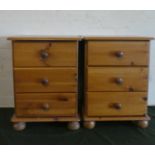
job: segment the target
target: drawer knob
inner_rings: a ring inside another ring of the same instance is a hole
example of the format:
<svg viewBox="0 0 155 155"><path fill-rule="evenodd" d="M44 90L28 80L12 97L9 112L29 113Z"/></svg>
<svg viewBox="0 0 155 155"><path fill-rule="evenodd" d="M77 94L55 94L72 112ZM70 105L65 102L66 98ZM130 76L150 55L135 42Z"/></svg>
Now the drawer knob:
<svg viewBox="0 0 155 155"><path fill-rule="evenodd" d="M44 85L48 85L49 81L48 79L44 79L40 81L42 82L41 83Z"/></svg>
<svg viewBox="0 0 155 155"><path fill-rule="evenodd" d="M113 107L116 109L120 110L121 108L122 110L122 104L120 103L114 103Z"/></svg>
<svg viewBox="0 0 155 155"><path fill-rule="evenodd" d="M44 103L42 107L44 111L45 110L49 110L50 107L48 103Z"/></svg>
<svg viewBox="0 0 155 155"><path fill-rule="evenodd" d="M116 57L118 58L122 58L124 56L124 52L123 51L119 51L115 53Z"/></svg>
<svg viewBox="0 0 155 155"><path fill-rule="evenodd" d="M123 78L117 78L116 77L115 82L120 85L123 84L124 81Z"/></svg>
<svg viewBox="0 0 155 155"><path fill-rule="evenodd" d="M142 100L147 101L147 97L146 96L142 98L144 99Z"/></svg>
<svg viewBox="0 0 155 155"><path fill-rule="evenodd" d="M45 60L49 57L49 53L47 51L43 50L41 50L40 55L43 60Z"/></svg>

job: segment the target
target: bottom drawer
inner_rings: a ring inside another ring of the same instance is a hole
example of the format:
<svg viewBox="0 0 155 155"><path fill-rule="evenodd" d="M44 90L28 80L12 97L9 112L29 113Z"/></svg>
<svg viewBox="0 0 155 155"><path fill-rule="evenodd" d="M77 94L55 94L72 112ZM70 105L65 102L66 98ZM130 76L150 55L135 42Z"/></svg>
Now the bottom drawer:
<svg viewBox="0 0 155 155"><path fill-rule="evenodd" d="M87 95L87 115L90 116L129 116L144 115L146 112L146 95L148 95L144 92L88 92Z"/></svg>
<svg viewBox="0 0 155 155"><path fill-rule="evenodd" d="M57 116L75 116L77 113L77 95L74 93L45 93L47 94L36 93L28 94L30 93L26 94L16 94L16 115L22 117L20 116L29 117L27 116L36 117Z"/></svg>

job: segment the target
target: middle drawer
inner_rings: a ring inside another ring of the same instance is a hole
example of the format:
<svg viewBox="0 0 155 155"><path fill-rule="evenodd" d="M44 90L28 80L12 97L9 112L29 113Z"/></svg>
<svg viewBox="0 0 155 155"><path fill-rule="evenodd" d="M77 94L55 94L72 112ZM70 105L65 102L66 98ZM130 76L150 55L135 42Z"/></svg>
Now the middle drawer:
<svg viewBox="0 0 155 155"><path fill-rule="evenodd" d="M77 92L77 69L75 68L67 68L63 67L65 68L15 68L14 71L15 91L18 93L27 92Z"/></svg>
<svg viewBox="0 0 155 155"><path fill-rule="evenodd" d="M136 68L130 67L89 67L88 70L88 77L87 90L90 91L146 91L147 89L147 68L145 67L134 67Z"/></svg>

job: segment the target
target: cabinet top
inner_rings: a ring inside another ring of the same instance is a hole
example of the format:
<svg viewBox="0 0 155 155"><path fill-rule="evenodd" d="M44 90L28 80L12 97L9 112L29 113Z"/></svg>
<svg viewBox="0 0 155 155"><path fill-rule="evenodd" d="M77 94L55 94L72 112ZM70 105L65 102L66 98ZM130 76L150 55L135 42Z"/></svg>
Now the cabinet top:
<svg viewBox="0 0 155 155"><path fill-rule="evenodd" d="M153 37L138 36L87 36L83 38L86 40L93 40L91 41L95 40L93 41L98 40L102 40L109 41L107 40L111 41L109 40L113 41L111 40L116 41L120 41L118 40L123 41L121 40L126 41L131 41L129 40L133 41L131 40L136 41L148 41L154 39Z"/></svg>
<svg viewBox="0 0 155 155"><path fill-rule="evenodd" d="M66 41L73 41L80 40L83 38L79 36L30 36L26 35L24 36L14 36L6 38L9 40L13 40L16 41L14 40L21 41L29 41L27 40L32 41L36 41L34 40L38 41L36 40L40 41L44 41L49 40L53 41L51 40Z"/></svg>
<svg viewBox="0 0 155 155"><path fill-rule="evenodd" d="M43 41L49 40L53 41L51 40L64 41L69 41L84 40L82 39L90 41L92 40L93 41L97 40L114 41L120 41L118 40L123 41L121 40L126 41L124 40L129 41L129 40L142 41L148 41L154 39L153 37L137 36L30 36L26 35L24 36L16 36L8 37L8 40L19 41L36 41L34 40Z"/></svg>

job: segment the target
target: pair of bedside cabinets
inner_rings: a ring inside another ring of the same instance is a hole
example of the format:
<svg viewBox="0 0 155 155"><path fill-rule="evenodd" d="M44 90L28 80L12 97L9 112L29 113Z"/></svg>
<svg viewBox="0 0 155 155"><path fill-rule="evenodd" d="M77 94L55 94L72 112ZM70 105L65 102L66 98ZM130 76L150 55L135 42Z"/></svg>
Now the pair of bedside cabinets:
<svg viewBox="0 0 155 155"><path fill-rule="evenodd" d="M140 127L144 128L148 126L149 117L147 114L147 96L148 74L149 43L152 38L144 37L10 37L9 40L12 40L13 60L14 93L15 103L15 113L12 118L13 125L16 130L23 130L26 126L26 122L52 122L56 121L63 122L68 122L69 129L75 130L80 128L80 121L83 121L84 127L91 129L95 127L95 121L135 121Z"/></svg>

